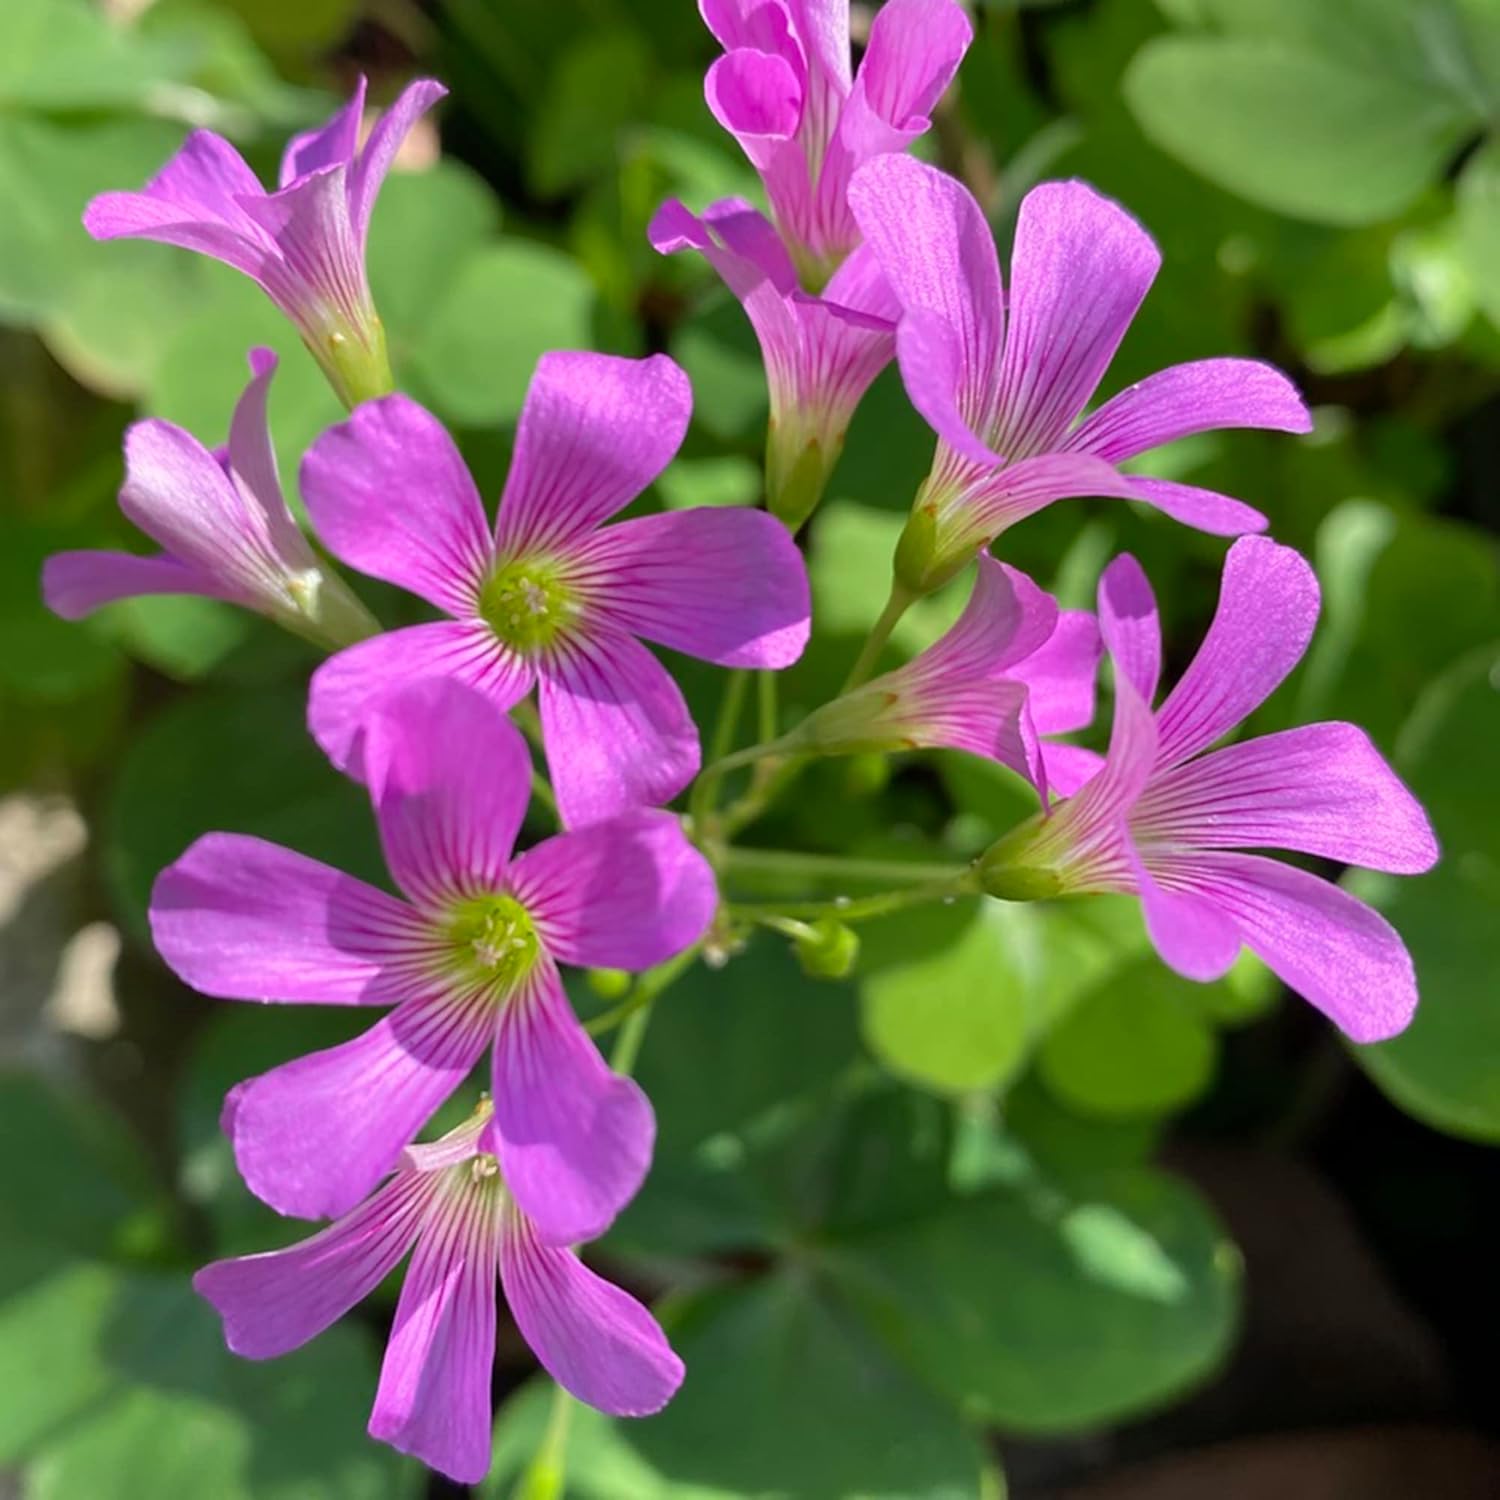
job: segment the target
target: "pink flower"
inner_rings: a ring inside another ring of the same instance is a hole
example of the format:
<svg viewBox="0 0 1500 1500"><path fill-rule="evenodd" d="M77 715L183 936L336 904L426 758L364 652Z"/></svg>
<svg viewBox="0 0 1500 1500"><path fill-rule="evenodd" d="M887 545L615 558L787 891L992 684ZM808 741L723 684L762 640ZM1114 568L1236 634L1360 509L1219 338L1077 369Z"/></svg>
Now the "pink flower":
<svg viewBox="0 0 1500 1500"><path fill-rule="evenodd" d="M1093 719L1095 675L1101 649L1097 624L1087 612L1059 612L1054 600L1027 577L989 557L982 557L971 598L958 621L943 637L911 661L820 708L803 721L793 738L825 753L918 748L954 748L1002 762L1031 782L1045 799L1050 789L1068 795L1093 773L1097 758L1072 747L1048 743L1041 737L1082 728Z"/></svg>
<svg viewBox="0 0 1500 1500"><path fill-rule="evenodd" d="M230 833L204 836L157 878L150 914L157 949L176 974L201 992L228 999L394 1007L362 1036L237 1085L225 1102L224 1120L242 1176L254 1192L280 1212L315 1218L345 1213L392 1169L400 1151L491 1048L496 1148L509 1191L548 1242L571 1243L597 1236L635 1192L648 1166L655 1130L650 1104L633 1081L612 1074L571 1011L557 963L641 970L680 952L702 935L716 903L712 873L669 814L642 810L511 853L530 795L530 760L518 731L482 696L440 678L394 691L362 725L364 767L389 869L404 901L276 844Z"/></svg>
<svg viewBox="0 0 1500 1500"><path fill-rule="evenodd" d="M398 682L436 675L458 678L509 710L537 683L547 758L564 820L574 826L675 796L699 769L698 734L673 679L636 637L727 666L782 667L799 657L809 633L808 585L801 555L780 525L766 513L707 507L600 525L652 482L673 456L688 424L691 396L686 376L662 355L639 361L584 353L549 353L540 360L520 418L512 465L493 532L458 450L437 420L403 395L370 403L321 437L304 460L301 488L320 535L334 553L354 567L417 593L451 618L382 635L329 659L312 678L309 727L336 764L357 768L357 731L371 704Z"/></svg>
<svg viewBox="0 0 1500 1500"><path fill-rule="evenodd" d="M1418 999L1410 958L1398 935L1376 912L1327 880L1244 849L1277 848L1392 873L1417 874L1433 866L1439 854L1426 814L1359 728L1345 723L1312 724L1206 751L1265 700L1303 655L1317 619L1317 580L1300 554L1265 538L1243 538L1228 553L1217 614L1196 658L1158 711L1152 712L1162 647L1154 596L1136 561L1117 558L1101 579L1098 616L1116 671L1115 720L1105 768L1054 814L1012 833L984 857L987 885L995 894L1025 896L1105 890L1138 894L1155 948L1172 969L1205 982L1226 973L1243 944L1357 1042L1385 1039L1408 1025Z"/></svg>
<svg viewBox="0 0 1500 1500"><path fill-rule="evenodd" d="M216 1262L198 1272L193 1285L222 1315L227 1345L236 1353L258 1361L287 1353L324 1331L377 1287L409 1251L413 1251L384 1359L369 1432L461 1483L479 1483L491 1463L491 1384L496 1332L495 1276L524 1338L552 1377L578 1399L613 1416L646 1416L665 1406L682 1382L683 1367L647 1308L585 1267L572 1250L552 1245L539 1233L506 1185L486 1103L470 1122L433 1144L408 1146L388 1180L360 1205L315 1236L283 1250Z"/></svg>
<svg viewBox="0 0 1500 1500"><path fill-rule="evenodd" d="M768 221L742 200L730 199L713 204L699 219L675 199L662 204L649 229L651 243L662 254L690 248L701 252L743 304L762 348L770 400L766 466L767 498L771 511L796 530L815 509L841 453L849 423L866 390L894 354L895 319L899 309L869 250L861 247L848 256L817 297L800 289L789 252Z"/></svg>
<svg viewBox="0 0 1500 1500"><path fill-rule="evenodd" d="M1140 499L1187 525L1221 536L1262 530L1266 519L1243 502L1189 485L1119 473L1119 463L1186 435L1233 425L1304 433L1311 426L1306 408L1289 380L1268 365L1244 359L1212 359L1171 367L1133 386L1078 421L1154 279L1161 258L1152 240L1126 212L1079 181L1044 184L1028 193L1019 208L1007 309L993 237L980 207L962 185L934 168L893 155L862 167L849 190L852 210L902 308L896 353L909 397L938 435L937 453L897 554L897 577L918 593L937 586L1004 529L1060 497L1095 495Z"/></svg>
<svg viewBox="0 0 1500 1500"><path fill-rule="evenodd" d="M704 20L727 53L709 69L705 82L706 103L720 124L734 135L763 180L781 236L810 288L819 288L861 239L846 200L851 174L863 163L883 153L902 152L930 127L928 116L954 75L972 39L972 26L954 0L891 0L876 13L858 75L851 75L849 0L699 0Z"/></svg>
<svg viewBox="0 0 1500 1500"><path fill-rule="evenodd" d="M412 83L378 122L362 149L357 145L367 86L362 77L350 101L321 129L293 138L283 154L278 192L267 193L232 144L205 130L192 131L175 157L139 192L110 192L95 198L84 213L84 226L95 239L144 238L195 250L250 275L293 323L347 406L390 389L384 333L372 302L365 269L365 245L375 198L399 147L417 119L448 91L431 79Z"/></svg>
<svg viewBox="0 0 1500 1500"><path fill-rule="evenodd" d="M249 356L252 378L233 411L227 448L216 455L181 427L155 418L133 424L125 436L126 481L119 498L123 514L165 550L151 557L107 550L57 553L44 564L41 589L47 606L65 619L78 619L111 602L144 595L192 594L225 600L262 613L287 628L334 649L374 633L379 627L334 573L321 566L288 509L281 490L267 423L267 394L278 360L269 349L254 349Z"/></svg>

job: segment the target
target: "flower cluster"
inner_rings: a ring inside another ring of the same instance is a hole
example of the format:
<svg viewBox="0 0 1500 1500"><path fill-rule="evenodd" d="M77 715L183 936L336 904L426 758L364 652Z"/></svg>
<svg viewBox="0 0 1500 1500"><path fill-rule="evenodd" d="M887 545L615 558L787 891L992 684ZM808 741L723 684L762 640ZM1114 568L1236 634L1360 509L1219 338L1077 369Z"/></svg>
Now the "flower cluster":
<svg viewBox="0 0 1500 1500"><path fill-rule="evenodd" d="M655 1115L637 1083L611 1068L572 1009L560 966L643 972L682 961L735 915L717 888L724 842L757 804L720 812L712 794L736 764L790 773L812 756L948 747L1003 763L1035 789L1038 810L947 889L1017 900L1132 892L1164 962L1196 981L1220 977L1246 946L1356 1041L1390 1036L1410 1019L1417 993L1405 947L1380 916L1320 876L1247 850L1269 847L1397 873L1426 870L1438 855L1425 815L1359 729L1323 723L1215 748L1280 682L1306 649L1319 604L1313 572L1240 500L1122 471L1124 461L1180 436L1228 425L1307 431L1307 408L1284 375L1252 360L1216 359L1170 368L1084 413L1158 268L1156 246L1126 211L1078 181L1042 184L1020 203L1007 302L986 214L957 180L906 155L956 71L972 34L956 0L891 0L876 15L858 73L851 71L847 0L703 0L704 18L726 51L707 74L707 104L761 173L771 217L740 201L662 206L649 231L658 251L699 251L741 300L763 347L770 401L765 510L704 507L616 519L674 459L692 416L688 377L669 359L549 352L531 381L494 520L441 421L394 387L363 261L375 195L404 134L444 90L413 83L361 142L364 85L326 127L293 141L272 194L220 138L198 131L141 193L106 193L84 217L96 237L145 236L206 253L252 276L295 324L351 413L314 442L300 469L311 538L282 499L266 416L275 357L257 349L222 452L168 423L146 419L127 432L121 508L162 553L69 553L46 564L45 599L69 619L133 594L198 593L258 611L331 652L310 676L308 728L332 764L367 789L395 895L283 847L228 832L202 837L157 878L150 909L156 948L187 985L219 999L376 1008L361 1036L237 1084L221 1119L246 1185L281 1214L333 1222L293 1248L211 1264L196 1277L236 1353L268 1359L315 1337L410 1256L369 1431L462 1482L488 1471L498 1282L519 1331L560 1386L609 1414L644 1416L670 1400L684 1371L650 1312L578 1259L636 1194L652 1163ZM676 683L646 642L729 668L777 671L798 661L811 630L808 579L794 535L819 504L860 396L892 357L937 446L893 562L891 600L843 692L785 731L700 771L700 736ZM1088 496L1136 499L1202 532L1231 537L1219 608L1200 653L1156 711L1161 645L1154 597L1134 559L1116 558L1100 580L1097 614L1070 610L985 550L1004 530L1054 500ZM870 676L901 612L976 561L971 597L951 630L905 665ZM384 631L328 560L415 594L440 618ZM423 1131L487 1055L489 1085L467 1122L424 1144ZM1090 727L1103 654L1113 662L1113 730L1105 756L1060 737ZM560 830L517 851L537 784L553 797ZM665 810L692 783L692 818Z"/></svg>

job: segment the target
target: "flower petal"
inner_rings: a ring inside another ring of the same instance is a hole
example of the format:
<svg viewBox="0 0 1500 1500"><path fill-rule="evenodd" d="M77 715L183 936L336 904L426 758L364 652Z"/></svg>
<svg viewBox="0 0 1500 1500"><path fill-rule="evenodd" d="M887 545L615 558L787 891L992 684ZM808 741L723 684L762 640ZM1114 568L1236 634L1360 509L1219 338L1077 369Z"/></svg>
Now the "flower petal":
<svg viewBox="0 0 1500 1500"><path fill-rule="evenodd" d="M564 962L581 966L642 970L677 954L701 937L712 917L717 899L712 868L685 836L678 818L668 813L644 809L545 840L517 858L510 871L510 886L517 900L526 908L550 953Z"/></svg>
<svg viewBox="0 0 1500 1500"><path fill-rule="evenodd" d="M613 1417L649 1416L664 1407L681 1385L685 1369L653 1317L638 1301L586 1268L572 1251L542 1244L512 1215L500 1244L500 1276L510 1310L524 1338L548 1373L575 1398Z"/></svg>
<svg viewBox="0 0 1500 1500"><path fill-rule="evenodd" d="M1392 873L1415 874L1431 868L1438 858L1438 846L1426 813L1361 729L1346 723L1317 723L1236 743L1157 776L1136 810L1136 825L1154 840L1193 848L1224 849L1253 847L1286 849Z"/></svg>
<svg viewBox="0 0 1500 1500"><path fill-rule="evenodd" d="M223 1320L225 1341L232 1352L249 1359L272 1359L295 1349L326 1329L372 1292L410 1249L435 1184L431 1178L404 1172L393 1179L346 1216L306 1240L282 1250L214 1262L193 1276L193 1288L212 1304Z"/></svg>
<svg viewBox="0 0 1500 1500"><path fill-rule="evenodd" d="M501 504L496 534L498 549L510 555L546 552L581 538L631 501L658 477L679 448L691 414L692 394L686 374L662 354L639 360L590 353L550 352L539 359L521 413L510 471Z"/></svg>
<svg viewBox="0 0 1500 1500"><path fill-rule="evenodd" d="M924 308L911 308L901 317L896 330L896 351L903 384L911 403L938 436L956 454L978 465L997 466L1005 459L976 436L963 409L966 379L965 358L960 334L942 316Z"/></svg>
<svg viewBox="0 0 1500 1500"><path fill-rule="evenodd" d="M1062 611L1052 634L1038 649L1007 668L1007 675L1028 687L1028 708L1037 733L1045 735L1061 733L1086 727L1094 721L1097 671L1102 648L1098 623L1093 615L1085 611Z"/></svg>
<svg viewBox="0 0 1500 1500"><path fill-rule="evenodd" d="M1126 677L1147 705L1155 700L1161 669L1161 628L1155 597L1146 575L1134 557L1124 553L1111 562L1100 577L1097 599L1099 626L1116 671Z"/></svg>
<svg viewBox="0 0 1500 1500"><path fill-rule="evenodd" d="M497 640L487 626L468 621L422 624L381 634L333 655L312 674L308 713L309 731L337 767L362 779L361 731L380 700L398 688L427 677L449 677L481 692L500 709L509 710L527 694L535 678L532 667Z"/></svg>
<svg viewBox="0 0 1500 1500"><path fill-rule="evenodd" d="M650 1165L656 1125L649 1101L634 1080L612 1073L574 1014L551 959L543 957L523 989L503 1009L494 1052L494 1130L503 1176L517 1203L547 1242L566 1245L598 1237L636 1193Z"/></svg>
<svg viewBox="0 0 1500 1500"><path fill-rule="evenodd" d="M1149 234L1119 206L1080 181L1044 183L1028 192L1020 207L1012 257L1010 315L999 382L1004 434L995 445L1013 456L1047 451L1061 439L1093 394L1161 265L1159 253Z"/></svg>
<svg viewBox="0 0 1500 1500"><path fill-rule="evenodd" d="M64 619L76 620L109 603L140 596L191 594L245 603L239 594L201 571L165 554L146 556L103 550L62 552L45 559L42 572L42 595L47 608Z"/></svg>
<svg viewBox="0 0 1500 1500"><path fill-rule="evenodd" d="M362 73L349 100L322 126L293 136L283 151L277 186L286 187L298 179L326 167L350 163L356 154L366 98L367 80Z"/></svg>
<svg viewBox="0 0 1500 1500"><path fill-rule="evenodd" d="M472 614L481 583L492 564L492 549L482 502L458 449L440 422L411 398L397 394L361 404L350 418L326 430L307 453L301 467L301 488L316 532L335 555L363 573L400 585L452 615Z"/></svg>
<svg viewBox="0 0 1500 1500"><path fill-rule="evenodd" d="M248 503L258 506L264 516L267 533L275 550L290 563L310 569L317 563L283 496L269 426L267 406L270 383L278 367L278 357L272 349L257 347L249 352L248 360L252 377L235 406L229 430L226 467Z"/></svg>
<svg viewBox="0 0 1500 1500"><path fill-rule="evenodd" d="M1138 857L1133 857L1133 867L1149 937L1158 954L1168 966L1188 979L1206 983L1222 978L1235 963L1242 945L1237 927L1210 901L1190 890L1168 890L1159 885Z"/></svg>
<svg viewBox="0 0 1500 1500"><path fill-rule="evenodd" d="M494 1032L494 1010L486 1000L459 1001L442 996L435 979L424 996L407 1001L352 1041L299 1058L236 1085L226 1100L222 1124L232 1142L238 1169L251 1191L281 1214L307 1218L338 1217L359 1202L394 1168L403 1150L432 1115L468 1075Z"/></svg>
<svg viewBox="0 0 1500 1500"><path fill-rule="evenodd" d="M1131 475L1129 497L1145 502L1178 522L1210 535L1233 537L1264 531L1270 523L1263 514L1241 501L1214 491L1177 482Z"/></svg>
<svg viewBox="0 0 1500 1500"><path fill-rule="evenodd" d="M810 603L806 569L800 552L783 525L766 512L706 507L640 517L601 530L584 542L576 555L596 610L616 627L681 652L725 666L781 668L799 658L810 632Z"/></svg>
<svg viewBox="0 0 1500 1500"><path fill-rule="evenodd" d="M952 80L972 40L974 30L962 8L951 0L891 0L877 11L841 127L844 144L860 160L878 151L899 151L928 128L930 113ZM882 137L869 130L861 105L889 132Z"/></svg>
<svg viewBox="0 0 1500 1500"><path fill-rule="evenodd" d="M1041 746L1041 757L1049 793L1062 798L1073 798L1102 769L1106 758L1095 751L1072 745L1044 741Z"/></svg>
<svg viewBox="0 0 1500 1500"><path fill-rule="evenodd" d="M1235 923L1243 941L1291 988L1325 1014L1353 1041L1367 1043L1395 1036L1409 1024L1417 1003L1416 981L1410 958L1397 932L1372 909L1337 886L1297 868L1257 856L1228 853L1204 853L1181 857L1167 865L1155 860L1157 878L1208 900Z"/></svg>
<svg viewBox="0 0 1500 1500"><path fill-rule="evenodd" d="M1316 623L1319 607L1319 587L1310 565L1293 549L1258 536L1239 539L1227 553L1216 613L1197 655L1163 705L1158 716L1162 768L1178 764L1235 728L1274 691L1303 655Z"/></svg>
<svg viewBox="0 0 1500 1500"><path fill-rule="evenodd" d="M1250 427L1305 434L1313 426L1307 408L1292 382L1276 368L1258 361L1221 357L1177 365L1149 376L1106 402L1066 439L1068 448L1094 453L1114 464L1191 434L1230 427Z"/></svg>
<svg viewBox="0 0 1500 1500"><path fill-rule="evenodd" d="M637 807L665 804L688 784L701 765L697 730L675 681L662 665L635 639L614 631L587 639L562 642L539 668L539 704L548 765L564 824L574 828Z"/></svg>
<svg viewBox="0 0 1500 1500"><path fill-rule="evenodd" d="M491 1396L496 1331L496 1287L500 1233L500 1192L498 1185L470 1184L454 1187L450 1179L427 1218L400 1295L368 1428L370 1435L416 1457L458 1483L479 1484L491 1469L493 1412Z"/></svg>
<svg viewBox="0 0 1500 1500"><path fill-rule="evenodd" d="M417 915L398 899L311 858L252 836L214 832L201 838L155 879L149 912L155 948L178 977L202 993L228 999L347 1005L392 1004L410 992L411 975L420 961L426 930Z"/></svg>
<svg viewBox="0 0 1500 1500"><path fill-rule="evenodd" d="M959 521L956 532L971 538L975 546L991 541L1010 526L1061 499L1089 497L1138 498L1142 480L1122 474L1100 460L1089 455L1055 452L1019 460L978 478L951 506Z"/></svg>
<svg viewBox="0 0 1500 1500"><path fill-rule="evenodd" d="M951 409L980 446L992 443L1004 318L1000 272L991 230L978 204L961 184L936 169L903 155L877 156L855 173L849 191L849 205L906 315L919 314L912 323L926 349L898 350L904 376L909 355L921 380L908 387L913 403L937 426L933 413ZM937 332L940 322L948 329L948 348ZM934 381L952 381L947 391Z"/></svg>
<svg viewBox="0 0 1500 1500"><path fill-rule="evenodd" d="M451 678L427 678L397 689L381 700L365 726L362 766L376 812L388 867L400 888L418 905L437 905L467 894L496 890L504 883L511 852L530 799L531 758L520 733L490 699Z"/></svg>
<svg viewBox="0 0 1500 1500"><path fill-rule="evenodd" d="M432 79L418 79L407 86L376 123L363 148L354 159L348 175L349 215L358 244L364 244L375 201L384 180L404 141L420 117L449 92L444 86Z"/></svg>
<svg viewBox="0 0 1500 1500"><path fill-rule="evenodd" d="M750 49L735 49L715 61L705 76L705 100L718 125L734 136L753 165L762 172L770 168L796 131L802 112L802 83L782 57Z"/></svg>

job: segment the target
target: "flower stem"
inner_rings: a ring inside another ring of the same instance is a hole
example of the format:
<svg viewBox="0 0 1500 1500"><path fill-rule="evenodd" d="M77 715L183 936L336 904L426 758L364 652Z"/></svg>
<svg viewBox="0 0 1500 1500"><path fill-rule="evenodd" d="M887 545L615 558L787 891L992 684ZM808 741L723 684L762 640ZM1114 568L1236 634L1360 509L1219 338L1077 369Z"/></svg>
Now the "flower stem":
<svg viewBox="0 0 1500 1500"><path fill-rule="evenodd" d="M713 845L719 833L714 814L719 784L728 773L769 757L782 755L789 748L788 742L779 740L760 743L718 758L701 772L689 795L689 811L694 839L702 846Z"/></svg>
<svg viewBox="0 0 1500 1500"><path fill-rule="evenodd" d="M917 596L898 579L893 579L889 596L881 614L872 629L841 691L846 693L862 684L871 674L895 627L915 600Z"/></svg>
<svg viewBox="0 0 1500 1500"><path fill-rule="evenodd" d="M925 863L917 861L864 859L794 851L736 848L724 851L723 864L727 872L735 872L799 876L814 880L852 880L881 882L952 881L969 874L972 866L947 863Z"/></svg>
<svg viewBox="0 0 1500 1500"><path fill-rule="evenodd" d="M553 1398L547 1425L541 1442L514 1492L513 1500L561 1500L565 1485L567 1439L575 1401L560 1385L554 1385Z"/></svg>
<svg viewBox="0 0 1500 1500"><path fill-rule="evenodd" d="M965 868L959 876L945 881L930 881L908 888L855 899L843 896L829 900L805 902L729 903L731 915L737 918L773 925L788 919L814 919L831 916L842 922L867 920L917 905L979 893L977 879L972 869Z"/></svg>
<svg viewBox="0 0 1500 1500"><path fill-rule="evenodd" d="M692 965L699 953L700 945L696 944L640 975L630 993L616 1006L586 1023L585 1030L596 1037L617 1027L621 1028L610 1062L613 1071L626 1075L632 1070L641 1045L653 1002Z"/></svg>
<svg viewBox="0 0 1500 1500"><path fill-rule="evenodd" d="M774 671L764 670L757 677L758 737L762 741L767 742L776 739L779 725L777 676Z"/></svg>
<svg viewBox="0 0 1500 1500"><path fill-rule="evenodd" d="M726 681L714 732L710 746L710 764L723 758L730 752L739 720L749 678L748 669L735 669L730 672Z"/></svg>

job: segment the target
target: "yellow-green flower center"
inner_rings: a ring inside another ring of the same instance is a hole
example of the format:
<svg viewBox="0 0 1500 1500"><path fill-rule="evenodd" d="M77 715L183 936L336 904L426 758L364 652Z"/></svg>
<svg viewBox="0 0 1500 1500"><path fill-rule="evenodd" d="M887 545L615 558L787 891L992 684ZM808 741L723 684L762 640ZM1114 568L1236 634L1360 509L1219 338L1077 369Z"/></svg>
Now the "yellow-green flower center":
<svg viewBox="0 0 1500 1500"><path fill-rule="evenodd" d="M447 928L455 965L461 973L504 992L513 988L532 970L540 954L540 942L528 913L520 903L507 896L492 895L467 899L456 906Z"/></svg>
<svg viewBox="0 0 1500 1500"><path fill-rule="evenodd" d="M518 559L504 564L483 584L477 605L480 615L500 639L519 652L530 654L549 646L576 617L580 608L576 590L570 585L558 563L545 559Z"/></svg>

